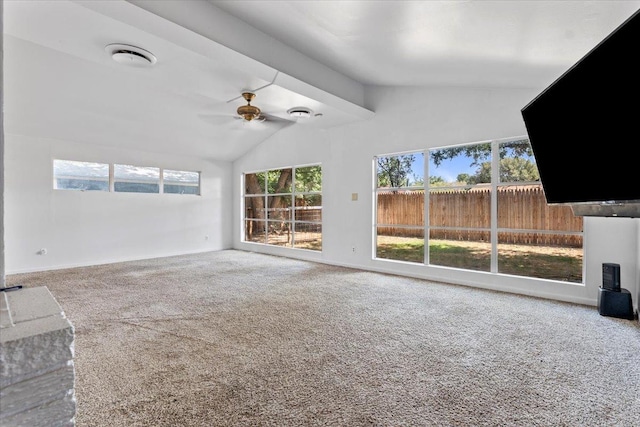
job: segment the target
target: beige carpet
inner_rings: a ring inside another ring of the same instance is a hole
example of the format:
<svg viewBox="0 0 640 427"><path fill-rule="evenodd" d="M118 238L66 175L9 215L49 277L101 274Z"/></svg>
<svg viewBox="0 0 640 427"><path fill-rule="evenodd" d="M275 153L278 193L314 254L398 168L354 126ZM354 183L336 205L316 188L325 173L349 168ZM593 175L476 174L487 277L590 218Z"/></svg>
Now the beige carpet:
<svg viewBox="0 0 640 427"><path fill-rule="evenodd" d="M311 263L231 250L211 253L39 273L8 276L9 285L48 286L76 328L77 426L581 426L640 426L640 326L634 321L600 316L595 308Z"/></svg>

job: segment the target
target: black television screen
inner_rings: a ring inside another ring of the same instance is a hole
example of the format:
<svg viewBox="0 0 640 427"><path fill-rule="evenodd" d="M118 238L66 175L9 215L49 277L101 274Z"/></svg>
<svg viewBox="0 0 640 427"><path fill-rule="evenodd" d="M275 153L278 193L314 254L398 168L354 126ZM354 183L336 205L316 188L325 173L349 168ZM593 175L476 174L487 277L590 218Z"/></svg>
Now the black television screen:
<svg viewBox="0 0 640 427"><path fill-rule="evenodd" d="M640 9L629 18L559 78L521 110L540 176L541 183L548 203L553 204L567 203L640 201L640 78Z"/></svg>

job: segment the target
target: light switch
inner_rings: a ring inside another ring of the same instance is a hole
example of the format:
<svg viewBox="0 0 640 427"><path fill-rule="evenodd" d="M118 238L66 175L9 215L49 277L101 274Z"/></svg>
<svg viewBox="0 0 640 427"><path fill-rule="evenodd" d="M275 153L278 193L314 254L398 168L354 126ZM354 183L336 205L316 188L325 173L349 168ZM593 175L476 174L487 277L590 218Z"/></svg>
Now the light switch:
<svg viewBox="0 0 640 427"><path fill-rule="evenodd" d="M352 201L357 201L358 199L358 193L352 193L352 197L351 195Z"/></svg>

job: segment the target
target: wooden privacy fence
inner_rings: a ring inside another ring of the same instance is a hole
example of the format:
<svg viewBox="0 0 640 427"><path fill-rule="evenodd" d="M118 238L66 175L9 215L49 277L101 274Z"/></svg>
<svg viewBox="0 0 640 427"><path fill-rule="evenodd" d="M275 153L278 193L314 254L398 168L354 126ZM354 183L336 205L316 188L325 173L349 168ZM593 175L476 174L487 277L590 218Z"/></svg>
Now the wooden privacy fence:
<svg viewBox="0 0 640 427"><path fill-rule="evenodd" d="M540 230L546 232L499 232L499 243L577 247L582 247L582 235L564 234L568 231L582 231L583 218L574 216L570 206L547 205L542 188L538 186L529 186L498 188L498 229ZM484 189L432 191L429 198L430 227L465 228L476 228L489 229L491 225L491 189ZM391 226L378 227L378 234L407 237L423 237L423 229L395 227L390 225L424 227L424 192L418 191L406 192L380 192L377 198L377 223ZM430 238L437 239L476 241L489 241L489 231L452 229L430 229Z"/></svg>

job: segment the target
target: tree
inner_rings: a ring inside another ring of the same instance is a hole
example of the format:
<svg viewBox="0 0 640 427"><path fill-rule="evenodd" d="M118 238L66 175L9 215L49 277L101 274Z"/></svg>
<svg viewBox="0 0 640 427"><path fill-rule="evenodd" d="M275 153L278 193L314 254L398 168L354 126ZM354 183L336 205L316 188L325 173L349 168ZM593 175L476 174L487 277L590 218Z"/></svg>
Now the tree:
<svg viewBox="0 0 640 427"><path fill-rule="evenodd" d="M465 173L460 173L462 174L458 174L456 179L458 183L467 184L471 182L472 178L469 174Z"/></svg>
<svg viewBox="0 0 640 427"><path fill-rule="evenodd" d="M264 233L265 229L264 189L265 181L264 173L260 173L256 174L245 174L245 195L256 195L256 197L245 197L245 214L247 218L253 218L257 220L247 221L245 227L247 238L251 238L255 234Z"/></svg>
<svg viewBox="0 0 640 427"><path fill-rule="evenodd" d="M314 165L316 166L300 167L296 168L295 177L295 182L296 192L319 192L322 188L322 170L320 165Z"/></svg>
<svg viewBox="0 0 640 427"><path fill-rule="evenodd" d="M501 158L500 165L500 182L507 182L530 181L535 181L539 180L539 175L538 170L535 164L527 159L517 157Z"/></svg>
<svg viewBox="0 0 640 427"><path fill-rule="evenodd" d="M439 176L430 176L429 179L429 183L430 187L433 187L444 186L447 184L443 178Z"/></svg>
<svg viewBox="0 0 640 427"><path fill-rule="evenodd" d="M491 183L491 177L492 167L491 162L482 162L477 168L475 174L468 177L466 183L470 185L483 184Z"/></svg>
<svg viewBox="0 0 640 427"><path fill-rule="evenodd" d="M290 210L291 206L291 198L290 194L292 190L291 188L293 173L291 168L286 168L284 169L268 171L270 193L275 194L286 193L286 195L280 195L268 197L268 212L270 212L269 219L274 219L282 221L287 221L291 220L291 214ZM271 188L274 191L271 193Z"/></svg>
<svg viewBox="0 0 640 427"><path fill-rule="evenodd" d="M430 157L436 166L439 166L444 160L453 159L462 154L469 158L474 159L469 166L477 166L483 160L490 159L491 153L491 143L485 143L483 144L478 144L460 147L454 147L430 151Z"/></svg>
<svg viewBox="0 0 640 427"><path fill-rule="evenodd" d="M453 159L461 155L465 156L472 159L470 166L477 166L486 161L490 161L492 152L490 143L484 143L466 146L446 148L437 150L430 151L430 156L435 165L439 166L444 160ZM523 140L499 144L499 155L501 159L509 157L517 158L528 157L533 157L533 152L529 143L527 140Z"/></svg>
<svg viewBox="0 0 640 427"><path fill-rule="evenodd" d="M409 155L405 155L385 157L379 157L377 160L377 165L378 187L390 187L395 188L408 186L409 182L408 177L412 169L412 164L416 158L411 154Z"/></svg>
<svg viewBox="0 0 640 427"><path fill-rule="evenodd" d="M500 182L536 181L540 179L535 163L530 160L534 155L528 140L523 140L499 144L500 168ZM492 152L490 143L483 143L474 145L434 150L430 152L431 159L436 166L440 165L443 161L461 156L471 159L470 166L477 166L474 176L464 173L457 176L458 183L472 185L491 182L491 156Z"/></svg>

